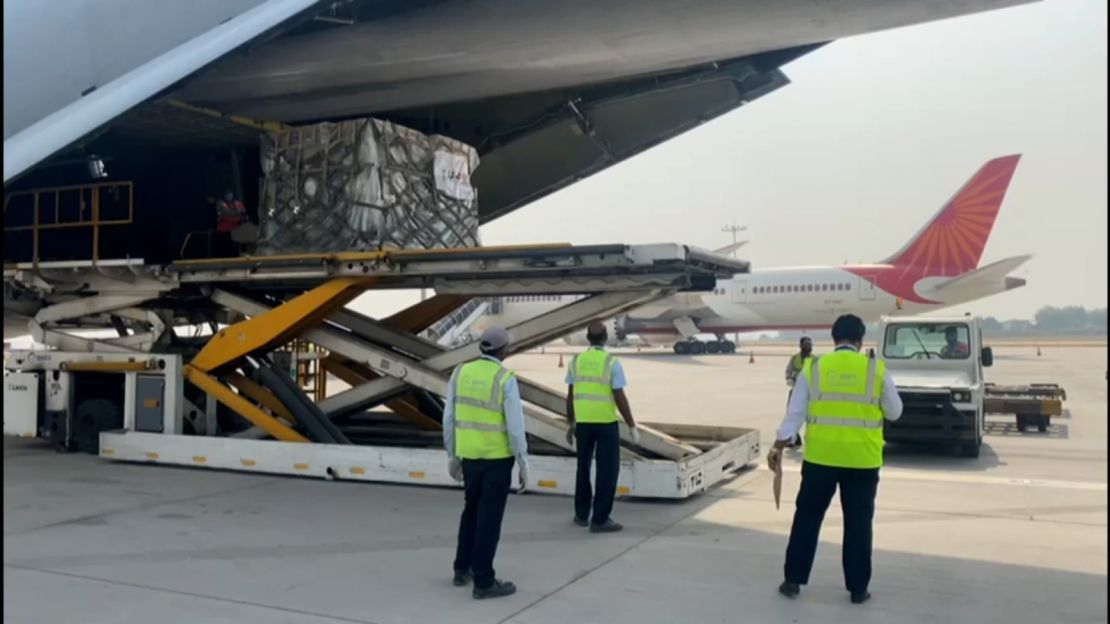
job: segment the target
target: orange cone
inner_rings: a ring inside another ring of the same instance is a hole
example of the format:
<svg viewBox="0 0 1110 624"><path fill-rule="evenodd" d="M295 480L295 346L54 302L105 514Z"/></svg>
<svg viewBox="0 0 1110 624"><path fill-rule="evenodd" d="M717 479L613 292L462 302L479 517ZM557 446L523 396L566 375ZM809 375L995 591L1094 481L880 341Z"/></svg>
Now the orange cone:
<svg viewBox="0 0 1110 624"><path fill-rule="evenodd" d="M564 368L564 363L563 356L561 353L559 356L558 364L558 368Z"/></svg>
<svg viewBox="0 0 1110 624"><path fill-rule="evenodd" d="M755 363L754 355L754 351L750 351L749 363Z"/></svg>

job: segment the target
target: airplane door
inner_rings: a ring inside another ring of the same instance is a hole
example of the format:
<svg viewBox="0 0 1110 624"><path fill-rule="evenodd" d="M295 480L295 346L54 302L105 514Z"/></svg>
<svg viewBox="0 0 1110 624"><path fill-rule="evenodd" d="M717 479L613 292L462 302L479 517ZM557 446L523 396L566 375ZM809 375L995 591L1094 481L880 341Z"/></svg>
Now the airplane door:
<svg viewBox="0 0 1110 624"><path fill-rule="evenodd" d="M876 299L876 295L875 276L859 276L859 299L863 301L871 301Z"/></svg>
<svg viewBox="0 0 1110 624"><path fill-rule="evenodd" d="M747 299L747 281L745 280L733 281L732 302L735 303L746 303Z"/></svg>

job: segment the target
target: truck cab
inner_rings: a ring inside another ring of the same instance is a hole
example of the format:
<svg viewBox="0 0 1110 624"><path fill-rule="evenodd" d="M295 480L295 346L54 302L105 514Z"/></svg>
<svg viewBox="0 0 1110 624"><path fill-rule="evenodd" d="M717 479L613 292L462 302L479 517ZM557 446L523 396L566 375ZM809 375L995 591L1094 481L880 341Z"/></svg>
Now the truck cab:
<svg viewBox="0 0 1110 624"><path fill-rule="evenodd" d="M985 389L983 368L993 365L993 355L990 347L984 347L979 318L970 316L886 317L881 319L879 331L879 347L874 356L885 362L887 373L892 375L904 406L901 418L896 421L886 421L883 435L888 442L919 443L957 446L965 457L978 457L985 427L984 399Z"/></svg>

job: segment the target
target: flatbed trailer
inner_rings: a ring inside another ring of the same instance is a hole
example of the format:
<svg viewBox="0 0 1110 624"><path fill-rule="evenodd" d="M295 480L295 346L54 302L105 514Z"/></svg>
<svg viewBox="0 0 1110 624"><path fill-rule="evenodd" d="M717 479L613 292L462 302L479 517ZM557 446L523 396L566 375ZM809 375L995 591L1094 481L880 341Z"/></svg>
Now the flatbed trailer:
<svg viewBox="0 0 1110 624"><path fill-rule="evenodd" d="M570 293L587 295L572 303L509 328L514 353L536 347L587 325L683 290L712 290L718 277L748 271L748 264L682 245L531 246L430 251L391 251L209 259L153 267L137 260L6 265L4 290L24 306L33 338L54 350L12 352L5 373L22 392L4 391L20 417L4 419L5 434L48 438L67 449L91 450L110 460L337 479L451 486L439 431L443 397L452 368L478 356L475 342L449 349L421 337L419 333L475 296ZM710 488L759 456L759 431L744 428L684 426L646 423L636 446L623 424L620 495L683 499ZM531 490L571 494L576 461L566 440L565 393L519 377L533 462ZM315 403L276 364L274 354L294 341L315 345L314 361L352 386ZM436 295L386 319L372 319L343 307L361 293L400 288L432 288ZM85 328L116 328L118 337L97 340L73 332ZM208 336L181 336L175 326L208 324ZM86 401L75 388L84 384L97 398Z"/></svg>
<svg viewBox="0 0 1110 624"><path fill-rule="evenodd" d="M1036 383L1025 385L1000 385L985 383L984 409L987 414L1014 414L1018 431L1023 433L1027 427L1037 427L1039 432L1047 432L1053 416L1063 416L1063 403L1066 399L1066 391L1057 384L1047 383Z"/></svg>

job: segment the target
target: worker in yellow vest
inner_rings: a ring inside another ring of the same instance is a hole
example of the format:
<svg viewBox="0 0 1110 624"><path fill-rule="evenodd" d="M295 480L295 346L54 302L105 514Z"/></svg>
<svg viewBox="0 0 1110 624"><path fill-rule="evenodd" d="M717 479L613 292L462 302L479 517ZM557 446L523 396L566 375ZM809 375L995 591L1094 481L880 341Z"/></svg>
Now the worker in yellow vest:
<svg viewBox="0 0 1110 624"><path fill-rule="evenodd" d="M580 526L589 526L591 532L600 533L620 531L624 527L610 518L616 491L620 467L620 434L617 415L618 410L629 428L633 444L639 444L640 436L624 389L627 383L623 369L618 359L603 348L608 338L605 324L596 321L587 328L587 338L591 346L587 351L574 357L567 370L566 381L568 388L566 408L570 425L566 439L571 445L577 437L577 472L574 523ZM596 486L591 490L590 473L596 451Z"/></svg>
<svg viewBox="0 0 1110 624"><path fill-rule="evenodd" d="M496 579L493 564L515 463L519 470L520 493L526 489L528 481L528 460L522 403L515 375L501 363L509 353L510 335L501 327L490 327L479 337L480 357L456 368L449 382L443 418L444 445L448 455L448 471L452 478L464 484L465 504L460 521L453 582L455 586L465 586L473 580L473 598L480 599L508 596L516 591L515 584Z"/></svg>
<svg viewBox="0 0 1110 624"><path fill-rule="evenodd" d="M784 581L779 588L780 593L792 599L809 580L823 518L838 486L844 519L843 566L845 581L852 603L860 604L871 598L868 590L871 574L872 525L883 450L883 420L898 420L903 407L894 382L883 363L860 353L866 326L856 315L843 315L836 320L831 331L836 351L808 361L794 386L787 413L768 456L768 464L774 471L781 465L783 449L805 422L806 429L802 480L786 554Z"/></svg>
<svg viewBox="0 0 1110 624"><path fill-rule="evenodd" d="M787 364L785 374L786 382L791 391L788 394L788 403L794 387L798 378L801 374L807 361L812 360L812 351L813 347L811 338L807 336L803 336L800 340L799 346L800 351L790 358ZM802 442L800 431L787 444L788 447L794 447L801 446Z"/></svg>

